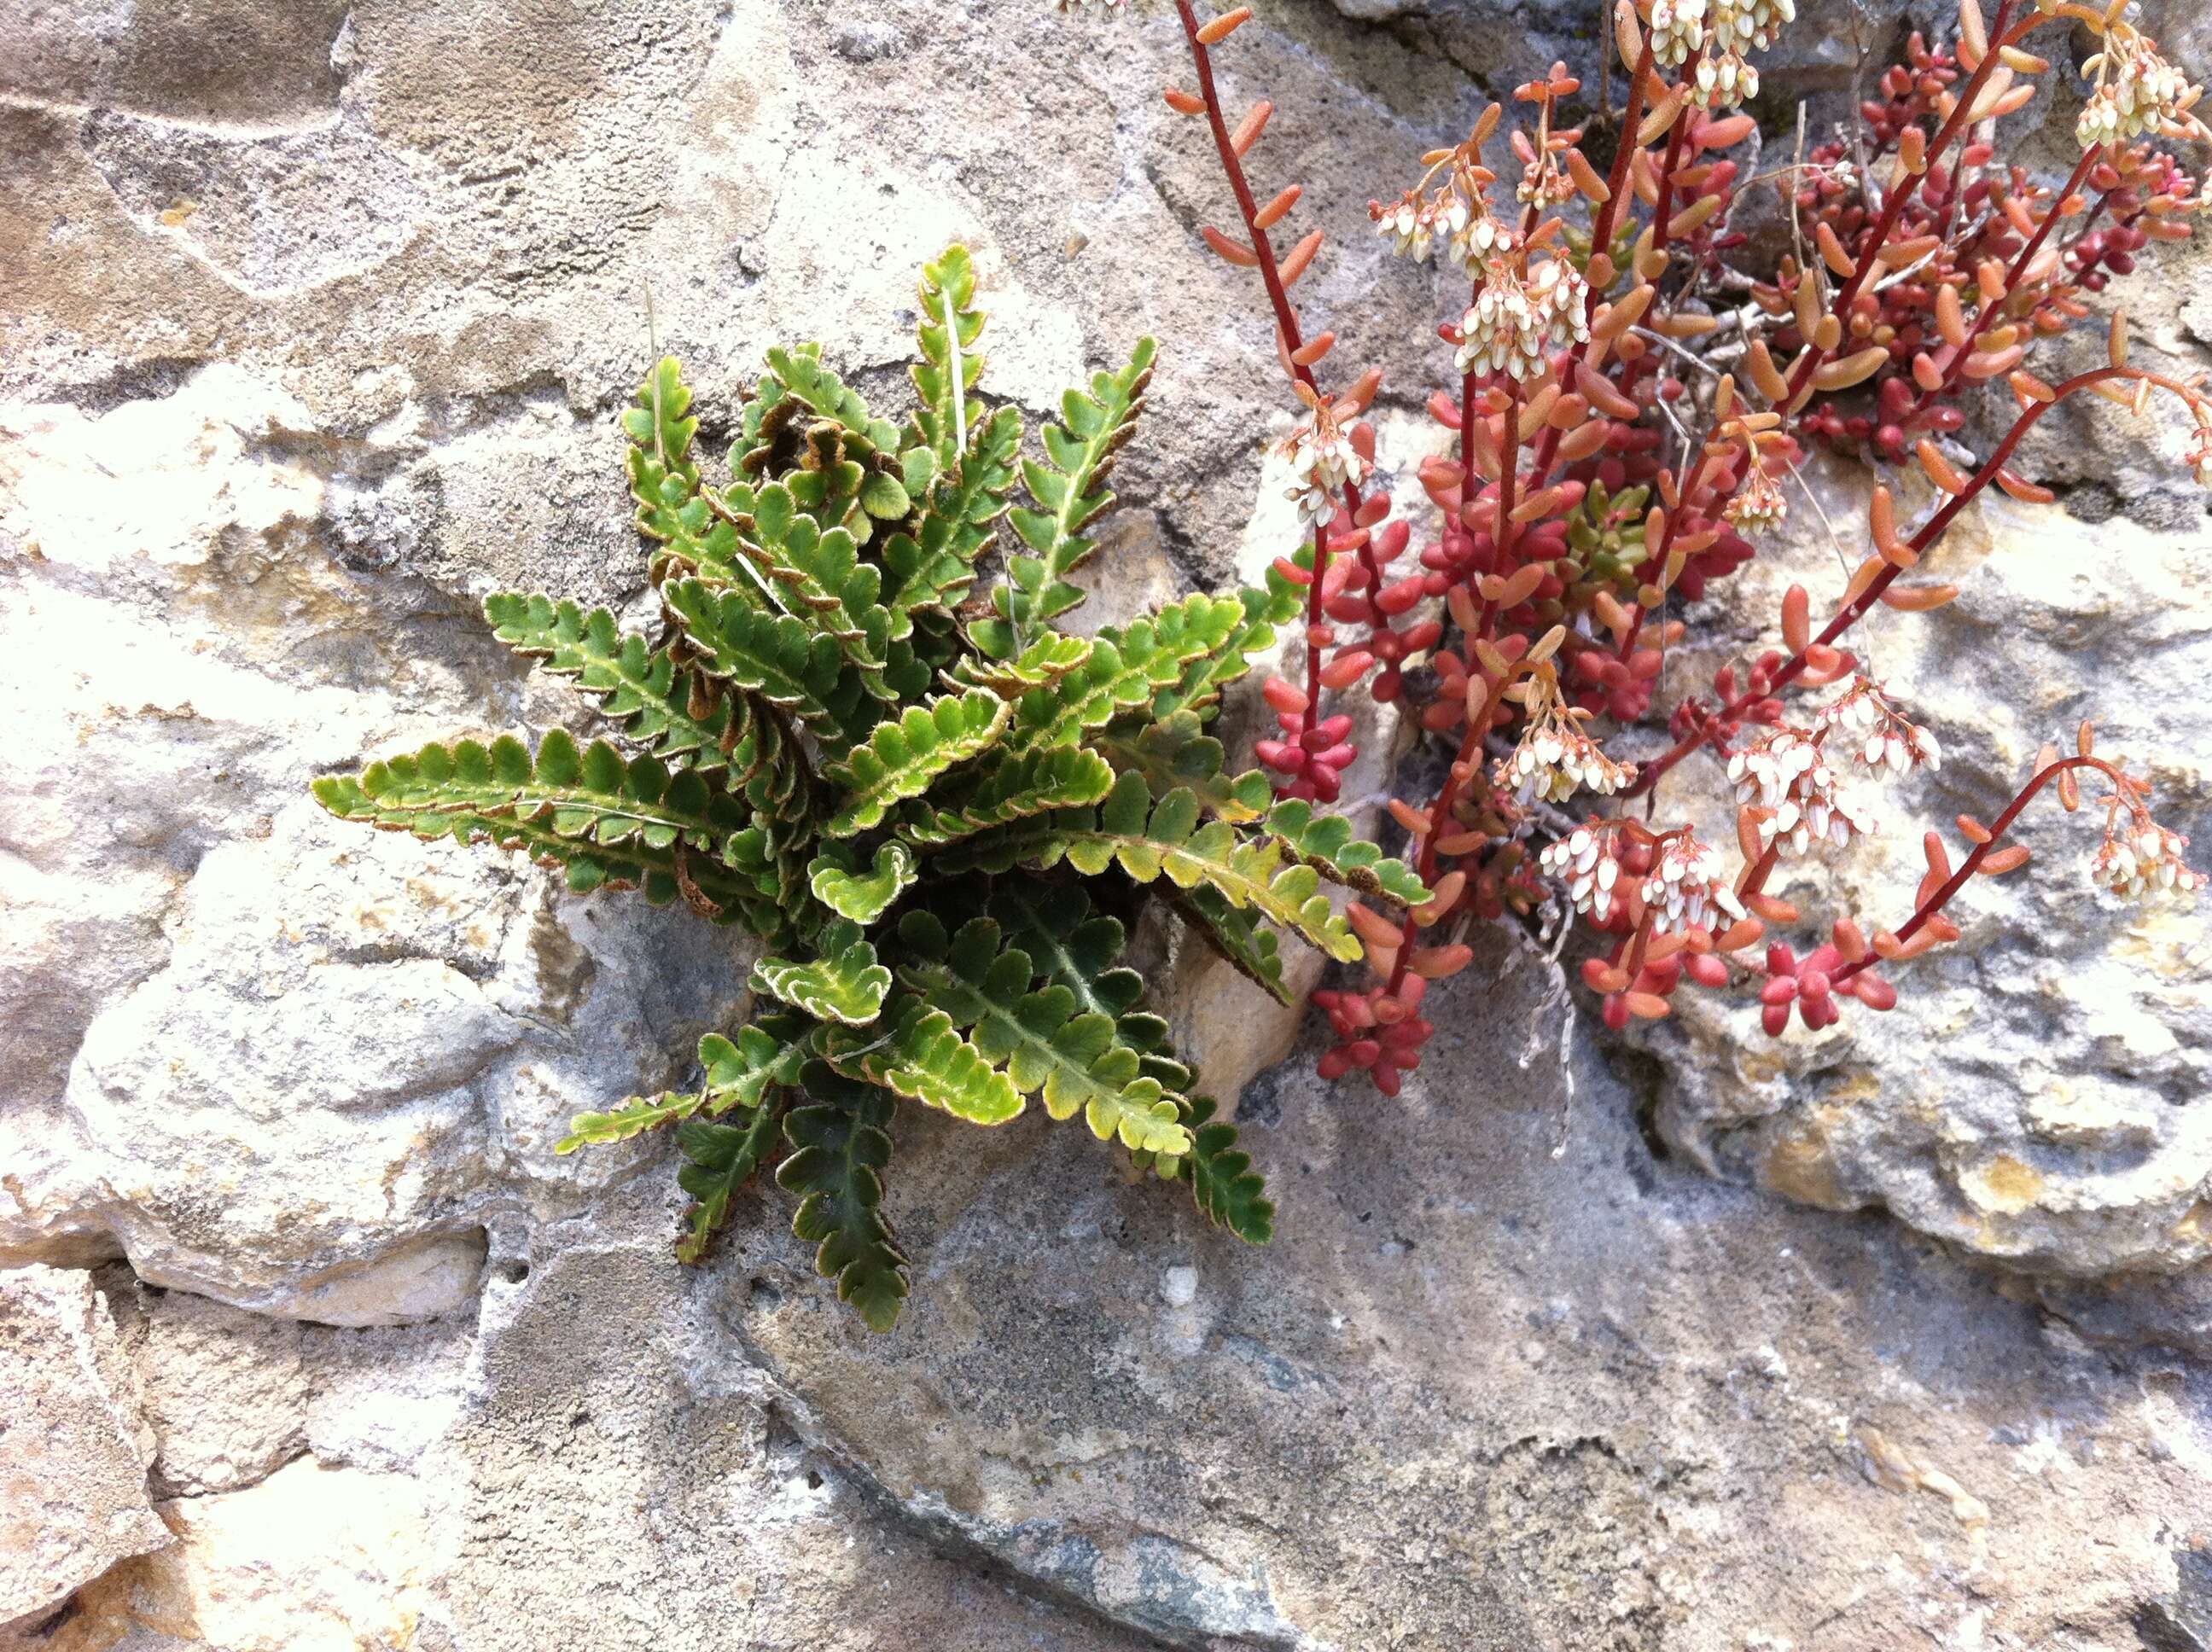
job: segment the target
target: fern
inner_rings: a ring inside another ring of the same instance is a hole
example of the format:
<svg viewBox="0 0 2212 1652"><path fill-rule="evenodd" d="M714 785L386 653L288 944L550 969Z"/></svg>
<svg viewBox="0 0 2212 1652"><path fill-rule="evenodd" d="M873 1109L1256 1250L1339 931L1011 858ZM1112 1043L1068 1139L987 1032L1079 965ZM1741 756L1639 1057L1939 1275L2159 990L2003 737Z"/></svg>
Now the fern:
<svg viewBox="0 0 2212 1652"><path fill-rule="evenodd" d="M895 1323L908 1291L907 1259L896 1247L890 1224L882 1213L881 1171L890 1157L891 1098L879 1087L845 1079L818 1061L804 1070L802 1085L815 1104L795 1108L783 1121L785 1136L794 1150L778 1169L778 1185L801 1196L793 1225L797 1237L817 1244L816 1266L821 1276L836 1280L839 1297L853 1304L874 1329L887 1330Z"/></svg>
<svg viewBox="0 0 2212 1652"><path fill-rule="evenodd" d="M1097 547L1081 531L1113 505L1115 495L1104 489L1117 453L1132 436L1156 353L1154 340L1140 339L1129 364L1118 374L1096 374L1088 395L1072 388L1062 398L1063 423L1042 432L1048 462L1024 461L1024 483L1042 509L1016 509L1009 519L1032 554L1012 558L1007 582L993 593L995 618L978 624L975 637L986 653L1002 658L1018 653L1032 641L1040 625L1081 603L1085 594L1066 578L1094 555Z"/></svg>
<svg viewBox="0 0 2212 1652"><path fill-rule="evenodd" d="M860 872L854 853L843 843L828 843L809 865L807 877L810 892L839 916L865 926L876 921L915 878L916 865L914 855L904 844L894 841L878 846L870 869Z"/></svg>
<svg viewBox="0 0 2212 1652"><path fill-rule="evenodd" d="M895 720L886 720L828 777L846 791L841 807L823 829L830 837L846 837L877 826L893 805L921 793L942 774L988 749L997 739L1011 712L1008 704L988 689L975 689L957 699L949 697L908 708Z"/></svg>
<svg viewBox="0 0 2212 1652"><path fill-rule="evenodd" d="M431 840L493 842L561 869L574 891L627 886L750 934L749 1021L701 1040L696 1078L578 1117L556 1151L672 1135L687 1205L677 1253L696 1262L764 1169L799 1202L793 1230L872 1327L889 1327L906 1300L909 1269L886 1217L883 1180L901 1102L983 1127L1016 1118L1032 1098L1190 1189L1206 1218L1255 1242L1273 1230L1262 1185L1124 963L1124 923L1092 902L1087 880L1104 878L1120 903L1165 896L1197 934L1280 997L1280 931L1349 958L1358 942L1319 890L1323 877L1400 902L1425 898L1412 872L1303 805L1273 805L1256 776L1232 775L1205 721L1298 605L1285 580L1229 598L1195 594L1088 639L1061 631L1118 456L1144 405L1154 346L1067 396L1039 455L1024 455L1022 415L977 398L984 327L973 263L956 246L922 274L915 406L902 425L877 416L811 344L771 349L722 471L702 455L693 392L672 358L657 362L621 420L624 461L663 629L626 635L611 610L532 593L496 592L484 611L498 640L572 684L622 743L546 735L434 744L313 783L334 816ZM979 599L974 586L1010 518L1006 579Z"/></svg>
<svg viewBox="0 0 2212 1652"><path fill-rule="evenodd" d="M750 716L744 700L713 692L692 671L678 667L666 649L649 649L642 638L622 634L611 610L597 607L586 614L573 601L518 593L495 593L484 598L484 611L496 637L524 657L539 659L552 674L570 677L628 737L665 759L706 769L723 767L750 729Z"/></svg>

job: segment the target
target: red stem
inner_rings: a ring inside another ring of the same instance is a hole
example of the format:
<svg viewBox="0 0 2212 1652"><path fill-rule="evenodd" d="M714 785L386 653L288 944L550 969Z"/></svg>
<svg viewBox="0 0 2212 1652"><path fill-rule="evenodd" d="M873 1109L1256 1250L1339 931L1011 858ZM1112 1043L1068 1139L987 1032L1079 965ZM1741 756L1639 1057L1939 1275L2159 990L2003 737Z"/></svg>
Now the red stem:
<svg viewBox="0 0 2212 1652"><path fill-rule="evenodd" d="M1644 794L1677 762L1712 738L1719 726L1759 699L1767 698L1803 674L1811 648L1829 645L1875 604L1904 569L1899 563L1890 562L1875 576L1865 591L1839 610L1820 634L1778 668L1764 690L1747 689L1704 721L1700 727L1644 768L1636 781L1620 795L1626 798ZM2048 411L2069 396L2096 383L2118 377L2133 377L2165 384L2163 378L2130 369L2106 367L2083 373L2057 386L2051 399L2027 409L1961 493L1950 498L1908 542L1914 552L1923 552L1947 530L1960 511L1988 487L2028 431Z"/></svg>
<svg viewBox="0 0 2212 1652"><path fill-rule="evenodd" d="M2006 272L2005 283L2008 296L2057 223L2063 202L2081 185L2103 148L2097 144L2086 152L2054 201L2051 210ZM1948 392L1955 383L1976 343L2002 309L2002 300L1983 303L1964 343L1957 349L1937 390L1923 393L1899 423L1905 429L1939 397Z"/></svg>
<svg viewBox="0 0 2212 1652"><path fill-rule="evenodd" d="M2033 778L1989 827L1989 838L1975 847L1955 872L1929 897L1920 902L1906 922L1895 932L1899 942L1908 942L1968 883L2026 807L2047 784L2067 771L2087 767L2113 776L2116 772L2100 758L2076 756L2053 763ZM1833 972L1831 982L1838 987L1881 961L1877 955L1870 954Z"/></svg>
<svg viewBox="0 0 2212 1652"><path fill-rule="evenodd" d="M1199 37L1200 27L1190 0L1176 0L1219 161L1231 185L1275 318L1280 346L1293 378L1319 397L1319 387L1311 369L1289 359L1303 347L1302 334L1268 235L1257 222L1259 209L1229 131L1213 77L1209 49ZM1328 522L1315 525L1312 577L1307 600L1306 692L1309 718L1318 717L1322 653L1312 639L1324 622L1324 578L1328 568ZM1348 483L1344 489L1347 509L1356 515L1363 501L1358 486Z"/></svg>

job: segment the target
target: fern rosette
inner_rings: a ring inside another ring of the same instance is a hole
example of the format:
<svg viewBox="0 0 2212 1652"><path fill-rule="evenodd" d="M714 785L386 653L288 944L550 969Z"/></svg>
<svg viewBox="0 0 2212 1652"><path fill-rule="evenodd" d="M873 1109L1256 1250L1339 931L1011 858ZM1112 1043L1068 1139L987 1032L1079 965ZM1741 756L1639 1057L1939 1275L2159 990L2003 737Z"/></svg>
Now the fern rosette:
<svg viewBox="0 0 2212 1652"><path fill-rule="evenodd" d="M902 427L876 416L811 345L771 350L719 483L698 462L691 393L674 359L658 362L623 417L627 471L661 612L656 635L625 635L611 613L533 593L496 593L484 605L497 637L575 685L620 738L580 745L565 732L432 745L314 785L333 814L430 839L488 840L563 869L573 890L629 887L757 937L752 1023L701 1042L698 1088L642 1096L578 1119L561 1151L672 1130L690 1203L678 1253L697 1261L745 1184L764 1173L799 1200L793 1228L870 1326L888 1329L902 1309L910 1274L884 1204L897 1104L910 1102L989 1127L1039 1104L1188 1189L1200 1214L1253 1242L1270 1237L1274 1211L1235 1132L1176 1054L1123 954L1132 904L1158 892L1236 967L1285 1000L1279 934L1351 960L1361 943L1322 888L1330 882L1404 902L1425 897L1413 872L1301 804L1275 804L1261 775L1229 774L1208 725L1224 690L1301 611L1298 592L1281 580L1223 598L1197 594L1086 638L1056 625L1084 597L1070 578L1097 549L1085 532L1113 503L1111 471L1144 406L1154 344L1067 394L1037 456L1025 454L1022 415L975 394L985 362L973 264L957 246L923 270L915 410Z"/></svg>

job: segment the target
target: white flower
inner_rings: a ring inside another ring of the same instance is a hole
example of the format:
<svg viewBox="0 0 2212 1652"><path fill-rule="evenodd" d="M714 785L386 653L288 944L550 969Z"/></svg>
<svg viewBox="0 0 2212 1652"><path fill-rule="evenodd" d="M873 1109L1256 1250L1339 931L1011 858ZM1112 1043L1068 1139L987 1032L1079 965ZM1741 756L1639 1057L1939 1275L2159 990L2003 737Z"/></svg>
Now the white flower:
<svg viewBox="0 0 2212 1652"><path fill-rule="evenodd" d="M1708 108L1718 106L1735 106L1756 97L1760 85L1758 70L1744 58L1741 52L1732 50L1716 56L1710 54L1700 59L1687 87L1692 100Z"/></svg>
<svg viewBox="0 0 2212 1652"><path fill-rule="evenodd" d="M1772 45L1782 24L1796 20L1795 0L1716 0L1711 12L1709 45L1723 52L1737 52L1749 46L1765 51Z"/></svg>
<svg viewBox="0 0 2212 1652"><path fill-rule="evenodd" d="M2123 25L2112 30L2106 47L2084 67L2097 75L2097 84L2077 121L2077 137L2084 149L2129 140L2144 133L2160 131L2168 123L2179 122L2196 100L2196 93L2180 70L2162 58L2146 38Z"/></svg>
<svg viewBox="0 0 2212 1652"><path fill-rule="evenodd" d="M1635 767L1614 762L1583 731L1579 721L1588 714L1570 710L1559 697L1555 678L1543 673L1530 680L1522 734L1515 750L1493 765L1492 780L1501 790L1512 791L1525 803L1534 797L1558 804L1583 787L1603 795L1617 793L1634 780Z"/></svg>
<svg viewBox="0 0 2212 1652"><path fill-rule="evenodd" d="M2189 868L2180 857L2190 840L2153 823L2147 815L2136 810L2124 828L2108 827L2107 834L2092 859L2092 874L2096 882L2124 898L2142 899L2155 893L2170 892L2193 898L2208 881L2203 874Z"/></svg>
<svg viewBox="0 0 2212 1652"><path fill-rule="evenodd" d="M1521 239L1517 230L1496 221L1479 185L1468 185L1474 191L1472 203L1455 192L1452 210L1447 213L1448 254L1471 280L1480 276L1487 262L1494 256L1507 256L1518 249Z"/></svg>
<svg viewBox="0 0 2212 1652"><path fill-rule="evenodd" d="M1656 0L1650 17L1654 56L1660 64L1678 66L1705 42L1706 0Z"/></svg>
<svg viewBox="0 0 2212 1652"><path fill-rule="evenodd" d="M1712 930L1719 915L1739 920L1747 914L1727 877L1723 857L1717 850L1687 835L1667 841L1642 891L1645 904L1660 914L1663 930L1676 931L1692 926Z"/></svg>
<svg viewBox="0 0 2212 1652"><path fill-rule="evenodd" d="M1547 846L1538 856L1540 869L1564 883L1572 906L1601 924L1607 920L1618 899L1621 869L1617 855L1615 833L1610 823L1593 822Z"/></svg>
<svg viewBox="0 0 2212 1652"><path fill-rule="evenodd" d="M1291 463L1296 479L1285 495L1298 502L1302 520L1309 526L1333 519L1346 486L1364 482L1373 468L1336 420L1333 410L1325 404L1315 408L1310 418L1284 440L1279 449Z"/></svg>
<svg viewBox="0 0 2212 1652"><path fill-rule="evenodd" d="M1582 277L1564 260L1546 260L1525 285L1504 258L1492 258L1486 264L1483 284L1462 317L1456 363L1462 374L1506 373L1524 382L1540 376L1547 367L1546 348L1586 341L1589 336L1583 312L1587 287Z"/></svg>
<svg viewBox="0 0 2212 1652"><path fill-rule="evenodd" d="M1548 342L1556 348L1589 341L1590 337L1585 314L1588 286L1583 276L1564 260L1552 258L1536 269L1528 289L1531 300L1546 325Z"/></svg>
<svg viewBox="0 0 2212 1652"><path fill-rule="evenodd" d="M1887 699L1880 686L1862 675L1844 695L1816 714L1815 728L1838 731L1848 747L1873 774L1901 776L1915 767L1940 769L1942 753L1936 735L1905 719Z"/></svg>
<svg viewBox="0 0 2212 1652"><path fill-rule="evenodd" d="M1785 728L1759 743L1739 751L1730 759L1727 774L1736 788L1737 802L1763 811L1757 827L1762 844L1778 844L1782 853L1804 854L1817 842L1844 847L1855 838L1879 831L1879 817L1865 797L1847 788L1827 762L1813 734Z"/></svg>
<svg viewBox="0 0 2212 1652"><path fill-rule="evenodd" d="M1414 191L1409 190L1398 200L1390 203L1370 203L1370 216L1381 234L1395 239L1396 252L1419 262L1428 258L1435 227L1434 208Z"/></svg>

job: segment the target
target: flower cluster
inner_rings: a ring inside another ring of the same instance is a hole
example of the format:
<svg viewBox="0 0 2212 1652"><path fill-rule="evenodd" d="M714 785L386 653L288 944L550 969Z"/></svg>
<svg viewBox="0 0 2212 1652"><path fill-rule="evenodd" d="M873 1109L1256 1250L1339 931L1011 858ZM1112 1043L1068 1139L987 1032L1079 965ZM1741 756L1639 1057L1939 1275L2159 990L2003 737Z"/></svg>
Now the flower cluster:
<svg viewBox="0 0 2212 1652"><path fill-rule="evenodd" d="M1525 801L1534 797L1553 803L1562 802L1583 788L1602 794L1618 793L1635 780L1635 768L1613 762L1583 730L1592 714L1579 708L1568 708L1559 697L1555 677L1547 671L1530 678L1522 734L1514 750L1498 760L1493 770L1495 784Z"/></svg>
<svg viewBox="0 0 2212 1652"><path fill-rule="evenodd" d="M1540 870L1562 884L1574 909L1601 925L1610 920L1617 903L1616 890L1625 892L1618 829L1614 823L1596 818L1547 846L1537 857Z"/></svg>
<svg viewBox="0 0 2212 1652"><path fill-rule="evenodd" d="M1279 451L1291 465L1295 480L1286 495L1298 504L1302 521L1309 525L1327 523L1338 513L1340 498L1346 486L1364 483L1372 469L1371 463L1359 450L1335 408L1308 392L1309 417L1279 444Z"/></svg>
<svg viewBox="0 0 2212 1652"><path fill-rule="evenodd" d="M1690 927L1709 931L1724 926L1717 920L1742 920L1748 914L1735 891L1721 853L1686 832L1662 843L1653 872L1641 891L1646 906L1658 914L1658 927L1663 932L1680 932Z"/></svg>
<svg viewBox="0 0 2212 1652"><path fill-rule="evenodd" d="M1878 684L1862 676L1856 678L1850 690L1815 714L1814 726L1817 730L1841 730L1869 770L1901 776L1917 766L1934 771L1941 766L1941 746L1933 732L1912 723L1896 710Z"/></svg>
<svg viewBox="0 0 2212 1652"><path fill-rule="evenodd" d="M1785 728L1733 755L1726 768L1739 805L1756 811L1759 839L1778 852L1804 855L1816 842L1845 847L1855 839L1880 830L1879 818L1865 798L1851 789L1826 762L1819 732Z"/></svg>
<svg viewBox="0 0 2212 1652"><path fill-rule="evenodd" d="M1750 48L1769 48L1782 23L1795 20L1795 0L1656 0L1650 14L1656 60L1674 67L1698 58L1687 83L1692 97L1703 106L1735 105L1758 95L1759 73L1743 54Z"/></svg>
<svg viewBox="0 0 2212 1652"><path fill-rule="evenodd" d="M2076 137L2084 149L2125 141L2146 133L2162 133L2181 125L2200 93L2177 68L2165 60L2142 34L2122 24L2113 28L2104 50L2085 64L2085 71L2096 74L2097 83L2077 121Z"/></svg>
<svg viewBox="0 0 2212 1652"><path fill-rule="evenodd" d="M2205 875L2189 868L2181 857L2190 839L2154 823L2146 812L2135 809L2124 823L2112 822L2090 864L2094 881L2124 899L2141 900L2157 893L2173 893L2192 897L2208 883Z"/></svg>
<svg viewBox="0 0 2212 1652"><path fill-rule="evenodd" d="M1571 266L1559 258L1543 261L1525 283L1508 260L1492 258L1485 265L1482 283L1461 319L1456 364L1462 374L1504 374L1526 383L1547 370L1547 349L1588 341L1589 332L1584 313L1588 285Z"/></svg>

